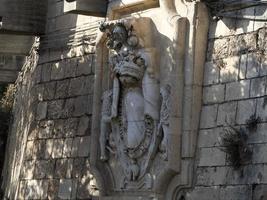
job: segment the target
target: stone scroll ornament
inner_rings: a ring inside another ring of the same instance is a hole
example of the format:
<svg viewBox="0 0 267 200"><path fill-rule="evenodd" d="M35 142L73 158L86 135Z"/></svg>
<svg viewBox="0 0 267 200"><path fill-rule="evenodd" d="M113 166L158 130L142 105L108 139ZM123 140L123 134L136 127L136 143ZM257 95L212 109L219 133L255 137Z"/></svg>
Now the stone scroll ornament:
<svg viewBox="0 0 267 200"><path fill-rule="evenodd" d="M120 185L120 189L127 189L138 182L145 179L145 183L138 187L144 187L151 188L153 183L150 172L150 169L155 157L159 155L160 159L164 161L168 160L168 154L166 146L168 142L167 137L169 126L170 101L171 89L169 85L160 88L159 80L150 72L148 59L139 39L131 25L120 22L115 23L102 23L99 30L107 35L107 46L110 51L109 65L113 82L112 89L104 92L102 96L101 130L100 137L100 147L101 155L100 159L104 162L109 162L110 159L116 160L115 163L121 166L123 173Z"/></svg>

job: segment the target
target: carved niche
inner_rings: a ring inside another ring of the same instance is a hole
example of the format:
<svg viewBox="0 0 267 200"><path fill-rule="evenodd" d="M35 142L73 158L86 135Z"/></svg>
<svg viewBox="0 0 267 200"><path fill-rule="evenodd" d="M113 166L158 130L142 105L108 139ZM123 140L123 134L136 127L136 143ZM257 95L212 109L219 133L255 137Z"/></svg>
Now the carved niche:
<svg viewBox="0 0 267 200"><path fill-rule="evenodd" d="M168 84L160 89L160 84L154 69L157 66L149 66L149 61L150 57L141 44L140 38L136 35L133 26L118 22L116 23L102 23L100 29L101 31L106 33L108 38L107 43L107 47L111 50L113 55L110 56L109 65L112 74L113 84L112 89L108 90L103 93L102 102L100 143L101 149L101 161L114 162L117 169L120 168L122 173L118 180L119 184L119 189L129 189L134 187L152 189L153 180L150 171L151 165L157 154L161 155L163 161L168 159L168 155L166 147L167 143L167 136L169 132L169 117L171 88Z"/></svg>
<svg viewBox="0 0 267 200"><path fill-rule="evenodd" d="M180 168L180 139L181 131L174 128L182 119L173 117L176 110L172 105L177 103L173 102L176 91L173 91L174 82L168 81L161 82L160 75L160 53L155 45L155 40L158 33L151 19L147 18L133 19L131 18L123 20L104 23L100 24L100 30L103 34L102 39L103 44L101 54L97 49L97 57L103 56L103 61L101 65L106 69L97 72L94 102L98 102L97 95L101 96L101 103L98 110L96 104L94 114L93 123L100 123L92 127L99 127L98 129L93 128L93 132L99 132L94 139L98 139L99 144L92 144L91 148L91 152L95 152L97 148L97 154L91 153L91 163L95 168L102 173L94 176L101 176L103 181L100 183L101 178L97 178L100 188L105 188L103 193L108 196L115 192L121 193L119 196L124 192L137 194L146 198L148 194L156 196L161 190L165 190L173 176L179 172ZM186 30L186 21L181 20L181 30ZM182 99L182 95L178 98Z"/></svg>
<svg viewBox="0 0 267 200"><path fill-rule="evenodd" d="M205 5L201 2L187 3L183 1L161 0L159 8L151 9L148 18L148 13L122 14L125 10L123 5L117 7L109 6L107 22L101 24L96 43L96 60L90 152L90 162L91 170L98 184L101 200L175 200L183 198L186 191L193 188L195 155L197 143L198 126L200 117L203 75L208 27L208 13ZM195 12L184 12L186 8ZM111 4L120 1L114 0ZM117 18L121 20L110 21ZM144 2L144 0L135 2Z"/></svg>

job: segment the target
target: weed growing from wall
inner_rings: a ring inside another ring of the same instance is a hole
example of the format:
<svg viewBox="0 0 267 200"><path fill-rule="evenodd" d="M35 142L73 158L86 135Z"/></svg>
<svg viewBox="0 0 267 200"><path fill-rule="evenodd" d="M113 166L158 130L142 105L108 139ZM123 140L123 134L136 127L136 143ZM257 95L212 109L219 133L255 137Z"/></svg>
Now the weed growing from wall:
<svg viewBox="0 0 267 200"><path fill-rule="evenodd" d="M246 124L245 128L241 127L238 128L230 125L227 126L229 127L224 128L221 134L221 146L225 147L220 149L224 151L227 153L227 154L229 161L235 169L239 169L242 165L250 162L252 157L252 149L250 145L248 143L248 135L254 133L257 129L258 124L262 121L260 117L258 117L254 114L253 113L247 121L246 119Z"/></svg>
<svg viewBox="0 0 267 200"><path fill-rule="evenodd" d="M244 128L236 128L232 126L229 126L223 130L222 142L222 146L225 146L222 150L226 152L228 156L229 161L235 169L239 169L240 168L242 164L249 162L251 159L252 154L252 150L250 147L247 143L248 138L248 134Z"/></svg>

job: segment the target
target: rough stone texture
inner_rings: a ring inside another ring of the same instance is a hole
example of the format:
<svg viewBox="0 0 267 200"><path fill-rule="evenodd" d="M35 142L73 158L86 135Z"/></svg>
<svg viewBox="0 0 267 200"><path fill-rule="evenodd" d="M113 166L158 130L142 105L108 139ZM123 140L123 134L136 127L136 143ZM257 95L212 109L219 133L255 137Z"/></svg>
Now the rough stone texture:
<svg viewBox="0 0 267 200"><path fill-rule="evenodd" d="M79 194L82 199L89 199L96 194L91 189L87 180L81 179L82 172L86 171L91 178L93 177L90 172L89 165L85 165L85 159L89 158L90 142L90 136L92 105L92 97L94 85L95 54L91 45L77 45L71 46L66 42L71 38L76 30L83 29L82 36L90 40L95 38L95 29L97 25L98 18L84 17L79 20L80 16L73 15L63 16L62 1L48 0L48 4L47 27L46 34L42 36L41 43L39 47L39 58L34 50L28 58L28 61L22 70L23 82L17 81L16 103L14 107L14 118L8 150L13 156L8 156L5 179L4 184L6 187L6 196L10 199L78 199ZM79 184L84 180L84 186ZM70 29L74 31L65 31Z"/></svg>
<svg viewBox="0 0 267 200"><path fill-rule="evenodd" d="M267 164L266 151L266 122L267 118L266 81L267 70L266 53L266 43L267 31L263 22L250 20L246 21L239 19L225 19L211 23L209 38L210 38L205 69L204 81L202 116L198 141L198 161L196 175L196 186L192 191L187 193L188 199L204 200L209 199L223 200L227 199L240 200L262 200L266 198L266 177L265 172ZM224 128L230 125L242 125L248 135L248 143L253 151L252 159L247 163L242 165L240 169L234 170L222 145L222 138L225 133ZM251 17L255 19L262 19L266 14L266 6L259 6L241 10L237 14L247 17ZM260 118L261 122L257 125L257 129L253 131L249 131L246 127L247 120L254 116ZM225 99L219 98L219 94L223 96L219 89L215 90L210 88L224 87L225 85ZM219 107L216 113L216 107Z"/></svg>
<svg viewBox="0 0 267 200"><path fill-rule="evenodd" d="M90 172L89 158L91 137L92 103L95 80L95 59L94 48L90 44L94 43L97 18L72 15L63 15L62 1L48 0L47 31L45 35L41 37L41 44L39 52L39 60L36 67L31 61L37 61L37 57L31 57L22 70L23 81L17 80L17 91L13 114L14 118L8 149L11 156L6 160L8 164L5 169L4 180L5 191L10 199L95 199L98 194L96 181ZM267 75L267 30L264 23L256 19L267 19L266 5L241 10L235 14L242 16L231 19L226 17L219 21L211 20L208 46L206 59L203 88L203 101L200 126L198 130L180 138L191 140L198 137L196 156L194 151L186 159L192 158L196 172L192 178L196 183L195 187L185 191L186 200L223 200L227 199L238 200L261 200L266 199L267 183L267 158L266 154L267 138L267 91L266 87ZM222 138L224 128L230 124L245 127L247 120L254 114L262 120L255 132L248 132L248 142L253 151L252 160L246 164L239 170L234 170L222 145ZM169 30L161 30L164 38ZM162 53L167 51L157 44ZM202 87L197 82L193 87ZM202 95L193 94L200 99ZM184 69L189 70L190 63ZM243 16L253 20L242 19ZM195 76L201 76L196 71ZM189 181L184 177L184 182Z"/></svg>

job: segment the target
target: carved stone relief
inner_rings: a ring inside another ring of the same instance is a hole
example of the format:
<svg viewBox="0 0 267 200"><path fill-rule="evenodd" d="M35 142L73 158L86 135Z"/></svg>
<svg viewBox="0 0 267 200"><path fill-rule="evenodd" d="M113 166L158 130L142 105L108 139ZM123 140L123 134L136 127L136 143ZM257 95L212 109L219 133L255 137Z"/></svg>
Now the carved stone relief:
<svg viewBox="0 0 267 200"><path fill-rule="evenodd" d="M160 83L155 74L148 65L148 58L134 30L133 26L125 24L122 22L115 23L102 23L99 29L107 35L108 39L106 45L112 51L109 62L113 84L112 89L104 92L102 99L101 128L100 140L101 152L101 161L114 162L116 167L120 167L123 173L119 181L119 189L142 188L152 189L153 180L150 171L151 165L157 154L161 154L162 160L166 161L168 157L168 153L166 147L168 138L167 137L169 130L169 117L171 88L169 84L160 89Z"/></svg>
<svg viewBox="0 0 267 200"><path fill-rule="evenodd" d="M190 18L180 16L171 12L171 22L167 16L165 20L160 20L158 16L153 19L149 17L128 17L121 20L104 22L99 26L101 31L98 35L96 52L97 58L93 113L90 162L100 189L101 200L131 200L135 199L146 200L150 199L161 200L176 200L180 195L182 190L192 188L194 164L194 155L196 143L199 115L201 107L201 85L205 55L203 48L206 43L207 31L205 9L201 4L192 4L199 12ZM189 31L189 23L197 24L196 19L205 20L197 28L192 25L192 35ZM161 4L164 13L172 5L170 0Z"/></svg>

